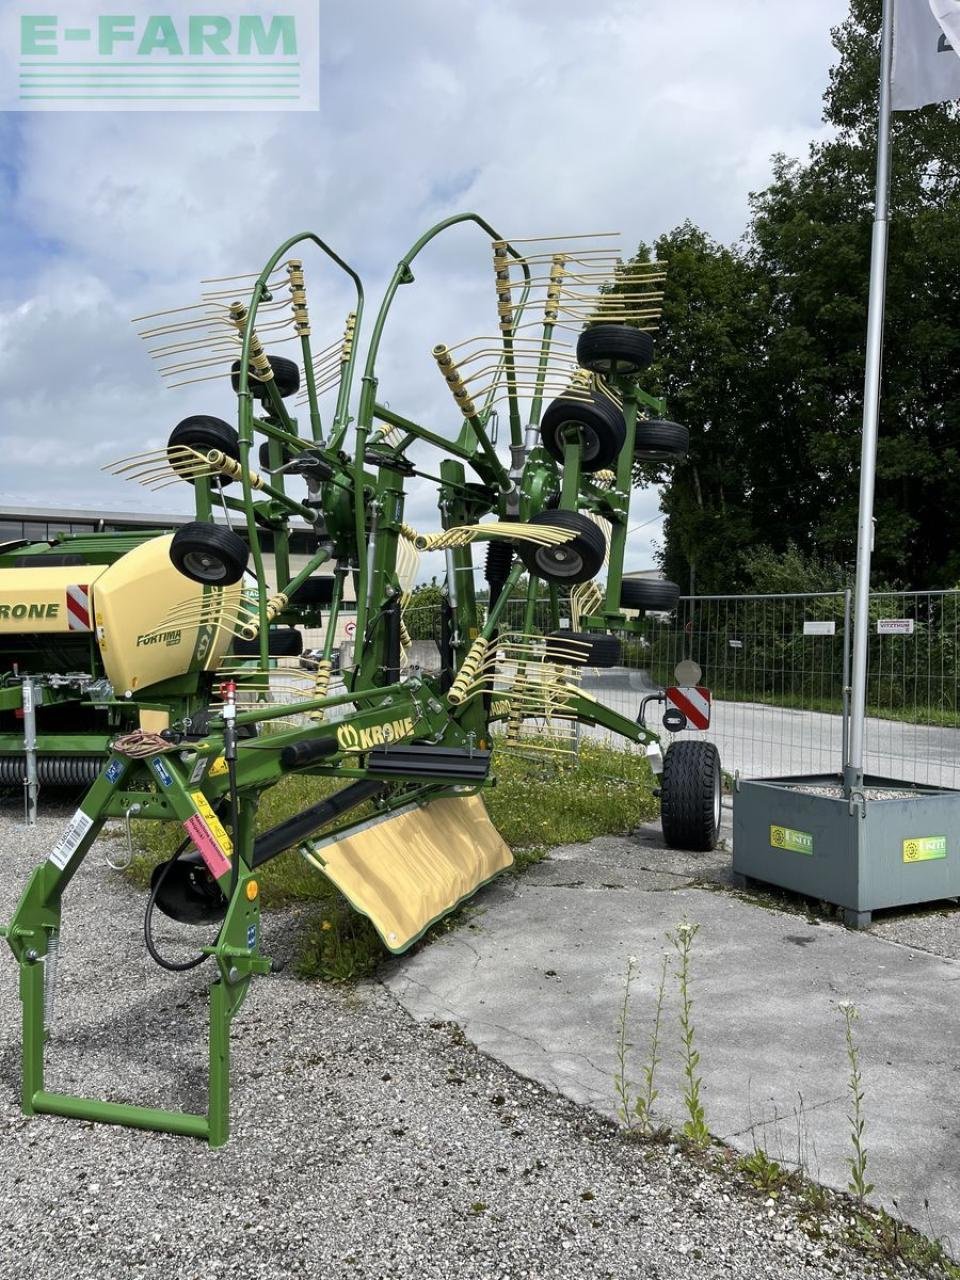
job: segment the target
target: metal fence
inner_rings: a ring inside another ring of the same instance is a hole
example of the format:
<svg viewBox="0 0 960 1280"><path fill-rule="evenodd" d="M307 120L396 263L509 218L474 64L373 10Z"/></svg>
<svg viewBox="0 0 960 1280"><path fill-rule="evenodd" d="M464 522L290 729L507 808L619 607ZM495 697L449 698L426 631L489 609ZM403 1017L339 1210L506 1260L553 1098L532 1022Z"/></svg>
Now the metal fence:
<svg viewBox="0 0 960 1280"><path fill-rule="evenodd" d="M852 645L851 593L683 597L674 613L647 616L643 636L624 637L622 662L614 668L584 670L580 684L586 692L632 720L644 696L675 682L674 671L681 659L695 660L713 697L711 727L703 736L687 730L678 737L704 736L718 745L725 769L749 778L839 772L846 755L847 707ZM871 596L865 764L868 774L960 789L960 591L876 593ZM439 612L413 609L404 616L417 639L414 660L427 670L439 665ZM295 660L281 660L270 683L272 700L293 702L312 695L312 676ZM526 606L520 599L508 605L502 629L521 631ZM545 600L534 622L538 630L549 629L549 610ZM647 723L658 725L659 707L650 704ZM330 692L343 686L334 678Z"/></svg>
<svg viewBox="0 0 960 1280"><path fill-rule="evenodd" d="M622 665L583 673L582 688L603 703L633 719L645 694L674 682L674 668L682 658L696 661L713 696L712 724L705 736L719 746L725 769L749 777L839 772L846 754L847 705L853 632L850 591L832 593L685 597L673 613L648 616L643 636L624 638ZM876 593L871 597L865 768L872 775L960 788L960 591L919 592ZM510 603L503 623L505 630L522 628L524 603ZM433 635L433 621L425 613L417 617L417 635ZM545 605L537 627L548 627ZM658 710L651 704L648 722L654 724Z"/></svg>

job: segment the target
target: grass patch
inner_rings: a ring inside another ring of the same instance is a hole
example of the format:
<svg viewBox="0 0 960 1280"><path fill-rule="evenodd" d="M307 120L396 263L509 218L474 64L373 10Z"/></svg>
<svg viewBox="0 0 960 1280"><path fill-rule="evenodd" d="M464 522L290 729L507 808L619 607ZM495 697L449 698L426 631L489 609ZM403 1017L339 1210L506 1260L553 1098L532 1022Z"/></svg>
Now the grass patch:
<svg viewBox="0 0 960 1280"><path fill-rule="evenodd" d="M656 815L658 805L652 794L653 776L645 756L597 742L583 741L578 761L568 765L525 758L495 748L494 768L497 784L483 793L491 819L514 852L517 872L541 860L552 846L588 840L599 835L624 833ZM298 971L304 976L342 982L369 974L389 954L368 920L357 914L331 884L292 849L265 865L258 875L265 910L306 903L312 907L303 935ZM256 830L265 830L342 788L342 781L291 774L261 796ZM181 828L175 823L134 821L131 828L138 853L126 874L141 888L147 888L154 865L170 856L182 839ZM370 804L354 811L358 820L375 811Z"/></svg>

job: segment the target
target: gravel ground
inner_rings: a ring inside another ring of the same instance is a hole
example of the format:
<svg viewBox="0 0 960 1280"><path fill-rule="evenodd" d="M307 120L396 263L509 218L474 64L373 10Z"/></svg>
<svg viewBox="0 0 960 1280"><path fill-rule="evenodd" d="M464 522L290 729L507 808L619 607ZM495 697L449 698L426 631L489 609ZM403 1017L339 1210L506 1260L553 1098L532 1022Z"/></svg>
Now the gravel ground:
<svg viewBox="0 0 960 1280"><path fill-rule="evenodd" d="M142 1277L206 1280L237 1274L251 1280L325 1271L336 1277L663 1277L858 1277L873 1274L868 1264L830 1241L808 1239L791 1213L669 1149L631 1144L598 1118L512 1074L464 1043L455 1027L415 1025L377 983L338 989L294 980L287 971L253 982L249 1001L234 1024L233 1137L219 1152L190 1140L44 1117L24 1119L17 1106L19 1038L15 967L9 957L0 967L0 1270L4 1280ZM67 896L59 1009L49 1058L48 1087L167 1106L203 1107L207 970L174 978L149 963L140 938L142 899L108 868L97 846ZM27 874L60 832L68 812L48 807L36 830L27 833L12 808L0 813L0 918L6 920ZM292 949L300 917L287 913L267 918L265 948L281 958Z"/></svg>

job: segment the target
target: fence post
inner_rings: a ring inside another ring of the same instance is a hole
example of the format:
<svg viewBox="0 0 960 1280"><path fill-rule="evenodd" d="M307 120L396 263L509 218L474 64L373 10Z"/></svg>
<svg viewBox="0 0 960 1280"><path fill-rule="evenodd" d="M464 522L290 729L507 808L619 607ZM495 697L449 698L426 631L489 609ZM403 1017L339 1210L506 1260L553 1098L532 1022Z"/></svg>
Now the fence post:
<svg viewBox="0 0 960 1280"><path fill-rule="evenodd" d="M849 749L851 676L851 619L852 595L849 586L844 592L843 652L842 697L842 745L841 774L846 767Z"/></svg>

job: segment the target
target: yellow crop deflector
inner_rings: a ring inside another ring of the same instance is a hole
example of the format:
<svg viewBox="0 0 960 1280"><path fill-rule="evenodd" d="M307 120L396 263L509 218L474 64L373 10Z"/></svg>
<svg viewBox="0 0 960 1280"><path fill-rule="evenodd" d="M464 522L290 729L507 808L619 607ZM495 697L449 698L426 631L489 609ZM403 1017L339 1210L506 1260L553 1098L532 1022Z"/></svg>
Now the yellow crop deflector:
<svg viewBox="0 0 960 1280"><path fill-rule="evenodd" d="M415 805L365 822L348 835L312 845L308 860L326 875L358 911L370 918L385 944L394 953L402 953L436 921L513 863L512 853L492 823L480 796L439 798L426 806Z"/></svg>

